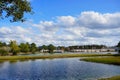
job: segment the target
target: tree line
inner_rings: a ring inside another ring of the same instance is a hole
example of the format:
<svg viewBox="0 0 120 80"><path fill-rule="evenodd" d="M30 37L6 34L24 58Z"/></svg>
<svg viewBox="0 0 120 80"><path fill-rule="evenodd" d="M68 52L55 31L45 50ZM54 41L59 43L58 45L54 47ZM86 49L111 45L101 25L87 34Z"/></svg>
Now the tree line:
<svg viewBox="0 0 120 80"><path fill-rule="evenodd" d="M35 43L31 43L25 42L27 43L21 43L19 44L15 41L10 41L8 44L4 42L0 41L0 54L1 56L10 55L16 55L20 53L25 53L23 54L29 53L27 54L31 53L34 54L36 52L41 52L39 51L43 50L43 53L54 53L54 50L62 50L68 52L71 50L76 49L98 49L107 48L107 46L103 45L86 45L72 46L64 47L66 46L55 46L52 44L39 46L39 48ZM116 47L119 47L120 49L120 42L119 42Z"/></svg>
<svg viewBox="0 0 120 80"><path fill-rule="evenodd" d="M15 41L10 41L9 44L4 43L6 42L1 42L0 40L0 54L1 56L10 55L16 55L22 52L23 53L30 53L34 54L36 52L41 50L42 49L48 49L49 53L53 53L53 51L55 48L55 46L51 44L47 46L43 45L42 47L36 47L38 46L34 43L31 43L31 44L27 42L25 43L21 43L19 44Z"/></svg>
<svg viewBox="0 0 120 80"><path fill-rule="evenodd" d="M86 45L74 46L69 46L70 49L98 49L107 48L107 46L105 45L97 45L93 44L95 45Z"/></svg>

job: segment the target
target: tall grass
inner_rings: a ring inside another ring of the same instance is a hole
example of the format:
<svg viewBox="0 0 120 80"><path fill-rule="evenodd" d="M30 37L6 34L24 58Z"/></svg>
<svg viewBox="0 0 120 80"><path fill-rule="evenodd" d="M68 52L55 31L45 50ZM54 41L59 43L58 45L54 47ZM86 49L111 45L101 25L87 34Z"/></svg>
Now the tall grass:
<svg viewBox="0 0 120 80"><path fill-rule="evenodd" d="M113 56L110 54L50 54L52 55L47 55L33 56L0 56L0 60L13 60L26 59L40 59L53 58L64 58L77 57L89 57L102 56Z"/></svg>
<svg viewBox="0 0 120 80"><path fill-rule="evenodd" d="M120 80L120 76L112 76L114 77L107 78L97 79L100 80Z"/></svg>
<svg viewBox="0 0 120 80"><path fill-rule="evenodd" d="M109 64L120 65L120 56L110 56L108 57L99 57L95 58L97 57L91 58L84 58L80 60L91 62L102 63Z"/></svg>

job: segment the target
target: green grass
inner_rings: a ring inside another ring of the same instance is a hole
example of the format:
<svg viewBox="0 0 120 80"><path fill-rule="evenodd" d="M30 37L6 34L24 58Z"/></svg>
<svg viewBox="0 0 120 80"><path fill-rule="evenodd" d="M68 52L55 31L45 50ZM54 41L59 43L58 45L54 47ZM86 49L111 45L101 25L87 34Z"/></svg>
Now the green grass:
<svg viewBox="0 0 120 80"><path fill-rule="evenodd" d="M64 58L77 57L89 57L102 56L113 56L110 54L50 54L52 55L47 55L33 56L0 56L0 60L15 60L28 59L40 59L53 58Z"/></svg>
<svg viewBox="0 0 120 80"><path fill-rule="evenodd" d="M98 57L90 58L92 57L86 58L81 59L81 60L91 62L102 63L109 64L120 65L120 56L110 56L106 57Z"/></svg>
<svg viewBox="0 0 120 80"><path fill-rule="evenodd" d="M112 76L114 77L107 78L97 79L100 80L120 80L120 76Z"/></svg>
<svg viewBox="0 0 120 80"><path fill-rule="evenodd" d="M87 58L89 57L85 58L80 59L84 61L91 62L102 63L107 64L120 65L120 56L118 55L112 55L114 56L101 57L91 57ZM97 79L100 80L120 80L120 76L112 76L114 77L107 78Z"/></svg>

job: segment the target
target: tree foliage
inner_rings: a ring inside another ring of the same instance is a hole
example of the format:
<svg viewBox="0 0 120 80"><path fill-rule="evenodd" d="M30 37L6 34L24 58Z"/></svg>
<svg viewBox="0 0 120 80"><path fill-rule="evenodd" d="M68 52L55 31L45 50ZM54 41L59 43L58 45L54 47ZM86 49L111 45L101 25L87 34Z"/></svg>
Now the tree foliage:
<svg viewBox="0 0 120 80"><path fill-rule="evenodd" d="M36 44L35 43L31 43L30 46L30 51L33 53L35 53L37 50Z"/></svg>
<svg viewBox="0 0 120 80"><path fill-rule="evenodd" d="M117 47L119 47L120 49L120 40L119 43L118 42Z"/></svg>
<svg viewBox="0 0 120 80"><path fill-rule="evenodd" d="M14 54L12 55L17 55L17 54L20 50L20 49L16 41L10 41L10 44L9 45L11 49L11 52Z"/></svg>
<svg viewBox="0 0 120 80"><path fill-rule="evenodd" d="M4 42L1 42L0 40L0 47L1 47L8 45Z"/></svg>
<svg viewBox="0 0 120 80"><path fill-rule="evenodd" d="M119 43L117 44L118 50L119 55L120 53L120 40Z"/></svg>
<svg viewBox="0 0 120 80"><path fill-rule="evenodd" d="M27 13L31 13L32 12L30 3L26 0L0 0L0 16L2 19L10 17L11 18L10 21L12 22L23 21L21 22L25 21L24 14Z"/></svg>
<svg viewBox="0 0 120 80"><path fill-rule="evenodd" d="M27 43L22 43L19 45L20 49L21 52L25 52L25 53L30 51L29 46Z"/></svg>
<svg viewBox="0 0 120 80"><path fill-rule="evenodd" d="M49 48L45 45L44 45L40 48L46 50Z"/></svg>
<svg viewBox="0 0 120 80"><path fill-rule="evenodd" d="M0 54L1 56L5 56L8 55L8 51L3 49L0 49Z"/></svg>
<svg viewBox="0 0 120 80"><path fill-rule="evenodd" d="M99 49L106 48L108 46L102 45L81 45L79 46L69 46L70 49Z"/></svg>
<svg viewBox="0 0 120 80"><path fill-rule="evenodd" d="M51 44L49 45L48 46L49 53L53 53L54 49L55 51L55 46Z"/></svg>

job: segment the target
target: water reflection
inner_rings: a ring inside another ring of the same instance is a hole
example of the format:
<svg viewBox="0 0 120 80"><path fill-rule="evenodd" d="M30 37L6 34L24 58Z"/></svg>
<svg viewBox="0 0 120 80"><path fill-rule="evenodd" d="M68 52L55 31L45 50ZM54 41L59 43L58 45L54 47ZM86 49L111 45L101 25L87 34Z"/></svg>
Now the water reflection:
<svg viewBox="0 0 120 80"><path fill-rule="evenodd" d="M15 79L22 80L94 80L98 78L104 77L108 77L120 74L120 66L110 65L94 63L81 61L80 62L79 58L64 58L60 59L55 59L49 60L51 59L39 60L23 60L12 62L13 63L6 61L8 62L0 63L0 80L4 79L5 80L17 80Z"/></svg>

